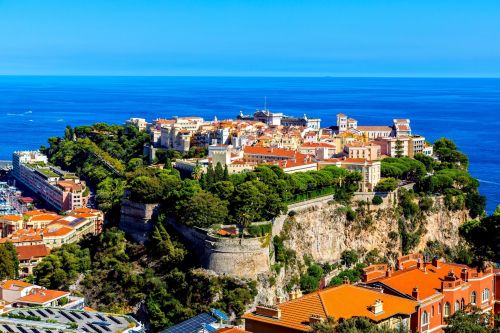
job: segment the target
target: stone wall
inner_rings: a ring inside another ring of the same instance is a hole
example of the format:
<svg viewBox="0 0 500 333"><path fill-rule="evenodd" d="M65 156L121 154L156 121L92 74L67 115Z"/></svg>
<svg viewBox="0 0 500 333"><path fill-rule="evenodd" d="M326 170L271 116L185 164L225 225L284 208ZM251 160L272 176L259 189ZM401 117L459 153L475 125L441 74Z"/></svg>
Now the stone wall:
<svg viewBox="0 0 500 333"><path fill-rule="evenodd" d="M169 219L168 224L188 241L188 244L197 255L203 268L209 269L219 274L225 274L238 277L256 279L259 274L268 273L270 268L270 237L248 238L238 238L218 237L207 234L207 231L199 228L189 228L174 221L174 219Z"/></svg>
<svg viewBox="0 0 500 333"><path fill-rule="evenodd" d="M119 225L120 229L124 230L126 234L136 242L143 243L147 240L149 234L153 228L158 214L159 204L146 204L134 202L127 199L123 199L122 202L120 222Z"/></svg>

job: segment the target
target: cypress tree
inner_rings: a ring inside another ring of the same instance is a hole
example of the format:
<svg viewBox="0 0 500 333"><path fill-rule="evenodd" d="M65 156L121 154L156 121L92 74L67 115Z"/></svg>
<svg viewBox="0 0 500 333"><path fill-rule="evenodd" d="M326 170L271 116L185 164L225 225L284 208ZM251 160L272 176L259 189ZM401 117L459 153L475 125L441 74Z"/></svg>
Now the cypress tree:
<svg viewBox="0 0 500 333"><path fill-rule="evenodd" d="M215 176L214 183L220 181L224 180L224 170L221 163L219 162L217 162L215 169Z"/></svg>
<svg viewBox="0 0 500 333"><path fill-rule="evenodd" d="M225 165L224 168L224 172L223 179L224 181L228 181L229 179L229 174L227 165Z"/></svg>
<svg viewBox="0 0 500 333"><path fill-rule="evenodd" d="M206 188L209 189L210 189L215 182L215 173L212 164L209 164L207 170L206 179L205 184L206 182Z"/></svg>

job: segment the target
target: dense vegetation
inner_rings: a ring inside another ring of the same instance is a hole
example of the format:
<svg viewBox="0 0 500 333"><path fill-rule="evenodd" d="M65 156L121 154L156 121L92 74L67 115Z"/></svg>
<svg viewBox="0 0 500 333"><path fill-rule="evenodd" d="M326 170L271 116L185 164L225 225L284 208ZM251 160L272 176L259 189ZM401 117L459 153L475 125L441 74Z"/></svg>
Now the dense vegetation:
<svg viewBox="0 0 500 333"><path fill-rule="evenodd" d="M123 313L132 312L134 307L139 306L146 311L153 330L157 331L209 309L215 307L236 315L242 315L246 305L252 301L256 294L254 283L236 280L230 278L213 276L194 270L192 255L184 245L169 234L161 222L155 229L147 246L132 243L127 241L123 232L115 228L107 229L99 236L83 240L78 244L67 244L54 251L37 266L34 273L37 283L46 287L66 290L78 281L77 289L89 300L89 305L103 311Z"/></svg>
<svg viewBox="0 0 500 333"><path fill-rule="evenodd" d="M169 215L186 225L205 228L224 223L237 224L246 229L246 235L262 236L269 232L271 225L251 223L270 220L287 210L287 204L322 195L331 195L335 201L345 204L338 213L345 213L348 224L362 222L361 227L369 227L372 222L369 203L361 202L356 209L349 207L350 199L357 188L362 175L332 166L316 171L286 174L278 166L260 166L251 172L231 175L219 164L209 167L205 174L198 165L189 177L183 177L171 165L178 158L206 155L206 149L193 149L184 155L172 150L159 150L154 163L162 164L164 168L151 168L142 152L150 137L131 126L94 125L66 129L64 138L51 138L49 147L43 149L54 163L85 178L95 189L97 206L105 212L108 223L117 221L123 195L136 202L161 204L160 220L147 246L129 243L122 232L113 228L106 229L102 235L64 246L54 251L35 268L36 282L49 288L66 289L76 283L93 307L114 312L146 311L154 331L166 327L213 307L217 307L239 316L257 293L253 284L228 278L210 276L195 269L190 251L174 235L169 233L162 222ZM401 182L415 182L415 190L400 189L396 209L399 231L387 236L392 241L401 240L403 253L408 253L417 245L424 230L424 215L434 208L433 194L442 195L449 210L468 209L474 220L461 227L460 232L464 240L459 250L435 243L427 244L426 253L437 253L459 262L481 264L490 260L498 260L498 229L500 216L484 217L485 200L478 192L479 183L467 173L468 160L449 139L439 139L434 146L439 160L420 154L413 159L402 157L383 159L382 164L383 179L375 190L383 192L395 190ZM340 284L346 279L355 282L360 280L363 267L386 259L375 250L362 254L353 250L342 253L342 265L318 265L305 258L301 276L294 276L287 289L299 286L305 292L317 290L323 278L334 269L344 267L330 282L331 287ZM330 320L315 328L314 332L393 332L375 327L363 318L340 322ZM300 264L294 251L284 247L287 237L285 233L272 238L276 263L273 268L278 272L281 268ZM7 277L15 276L15 258L10 255L9 245L0 246L0 270ZM371 203L378 206L384 201L377 195ZM288 214L293 219L293 211Z"/></svg>
<svg viewBox="0 0 500 333"><path fill-rule="evenodd" d="M458 311L446 319L447 327L443 329L445 333L500 333L500 328L499 326L500 322L497 317L495 328L492 328L491 325L494 320L489 312L483 312L480 308L468 306L466 309Z"/></svg>
<svg viewBox="0 0 500 333"><path fill-rule="evenodd" d="M345 320L338 321L334 318L328 317L325 321L314 324L311 328L309 332L312 333L409 333L408 329L401 327L396 329L392 329L387 327L381 327L372 322L368 319L363 317L355 317Z"/></svg>
<svg viewBox="0 0 500 333"><path fill-rule="evenodd" d="M478 193L479 182L475 179L467 172L468 162L467 156L458 151L457 146L450 140L445 138L441 138L434 143L435 154L438 160L422 154L416 154L415 160L407 157L395 158L387 158L382 160L381 171L383 177L389 177L378 185L378 190L389 189L394 188L394 179L413 182L416 184L416 192L419 197L424 197L431 194L444 196L446 206L451 210L455 211L464 209L468 209L473 218L480 217L484 215L486 199Z"/></svg>
<svg viewBox="0 0 500 333"><path fill-rule="evenodd" d="M15 247L12 243L8 242L6 243L0 244L0 281L7 279L17 278L19 270L19 262L17 254Z"/></svg>

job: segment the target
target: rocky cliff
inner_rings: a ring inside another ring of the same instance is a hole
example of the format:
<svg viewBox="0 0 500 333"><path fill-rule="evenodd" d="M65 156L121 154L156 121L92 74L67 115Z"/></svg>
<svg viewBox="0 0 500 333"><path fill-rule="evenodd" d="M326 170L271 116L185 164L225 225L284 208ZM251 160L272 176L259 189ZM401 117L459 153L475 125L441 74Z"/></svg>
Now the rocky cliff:
<svg viewBox="0 0 500 333"><path fill-rule="evenodd" d="M453 248L459 243L458 226L470 218L467 211L451 211L446 208L441 197L435 197L433 207L414 218L405 218L401 211L401 207L394 203L398 200L394 197L385 199L383 204L379 206L368 204L353 203L351 209L326 199L322 199L291 206L288 215L276 219L273 233L282 237L284 246L295 253L296 263L270 273L266 276L261 275L259 281L259 293L257 301L270 304L276 301L276 297L283 299L288 298L286 287L290 288L304 268L303 260L306 256L319 263L339 263L343 251L352 249L357 251L362 256L372 250L378 251L380 257L385 257L392 265L402 252L404 232L410 234L404 241L408 243L408 239L412 239L412 243L407 247L412 252L424 250L428 241L439 241ZM352 210L354 214L348 215L346 210Z"/></svg>
<svg viewBox="0 0 500 333"><path fill-rule="evenodd" d="M367 206L362 210L353 208L357 213L355 218L351 220L347 219L346 208L337 204L332 204L327 201L321 201L305 207L292 209L295 213L285 219L283 223L282 232L288 233L285 242L286 247L295 251L299 259L306 255L318 262L335 262L339 260L342 252L348 249L353 249L363 253L376 249L381 253L390 256L401 253L402 243L400 227L399 223L415 224L412 232L420 234L416 246L411 247L413 251L423 250L428 240L436 240L455 247L459 240L458 229L459 225L468 220L469 216L466 211L460 211L452 212L447 209L440 198L435 198L434 207L427 212L422 213L422 217L417 221L407 221L398 211L398 207L390 204L380 207L371 205Z"/></svg>

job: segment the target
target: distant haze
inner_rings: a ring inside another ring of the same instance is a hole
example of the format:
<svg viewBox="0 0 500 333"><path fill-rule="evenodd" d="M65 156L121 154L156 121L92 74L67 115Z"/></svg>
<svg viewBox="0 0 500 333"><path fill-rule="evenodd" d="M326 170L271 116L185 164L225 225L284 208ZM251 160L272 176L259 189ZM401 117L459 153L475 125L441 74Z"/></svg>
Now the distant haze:
<svg viewBox="0 0 500 333"><path fill-rule="evenodd" d="M328 76L456 76L500 77L500 0L388 1L364 0L336 1L279 1L220 1L216 0L182 1L75 0L69 1L43 0L0 0L0 75L179 75Z"/></svg>

